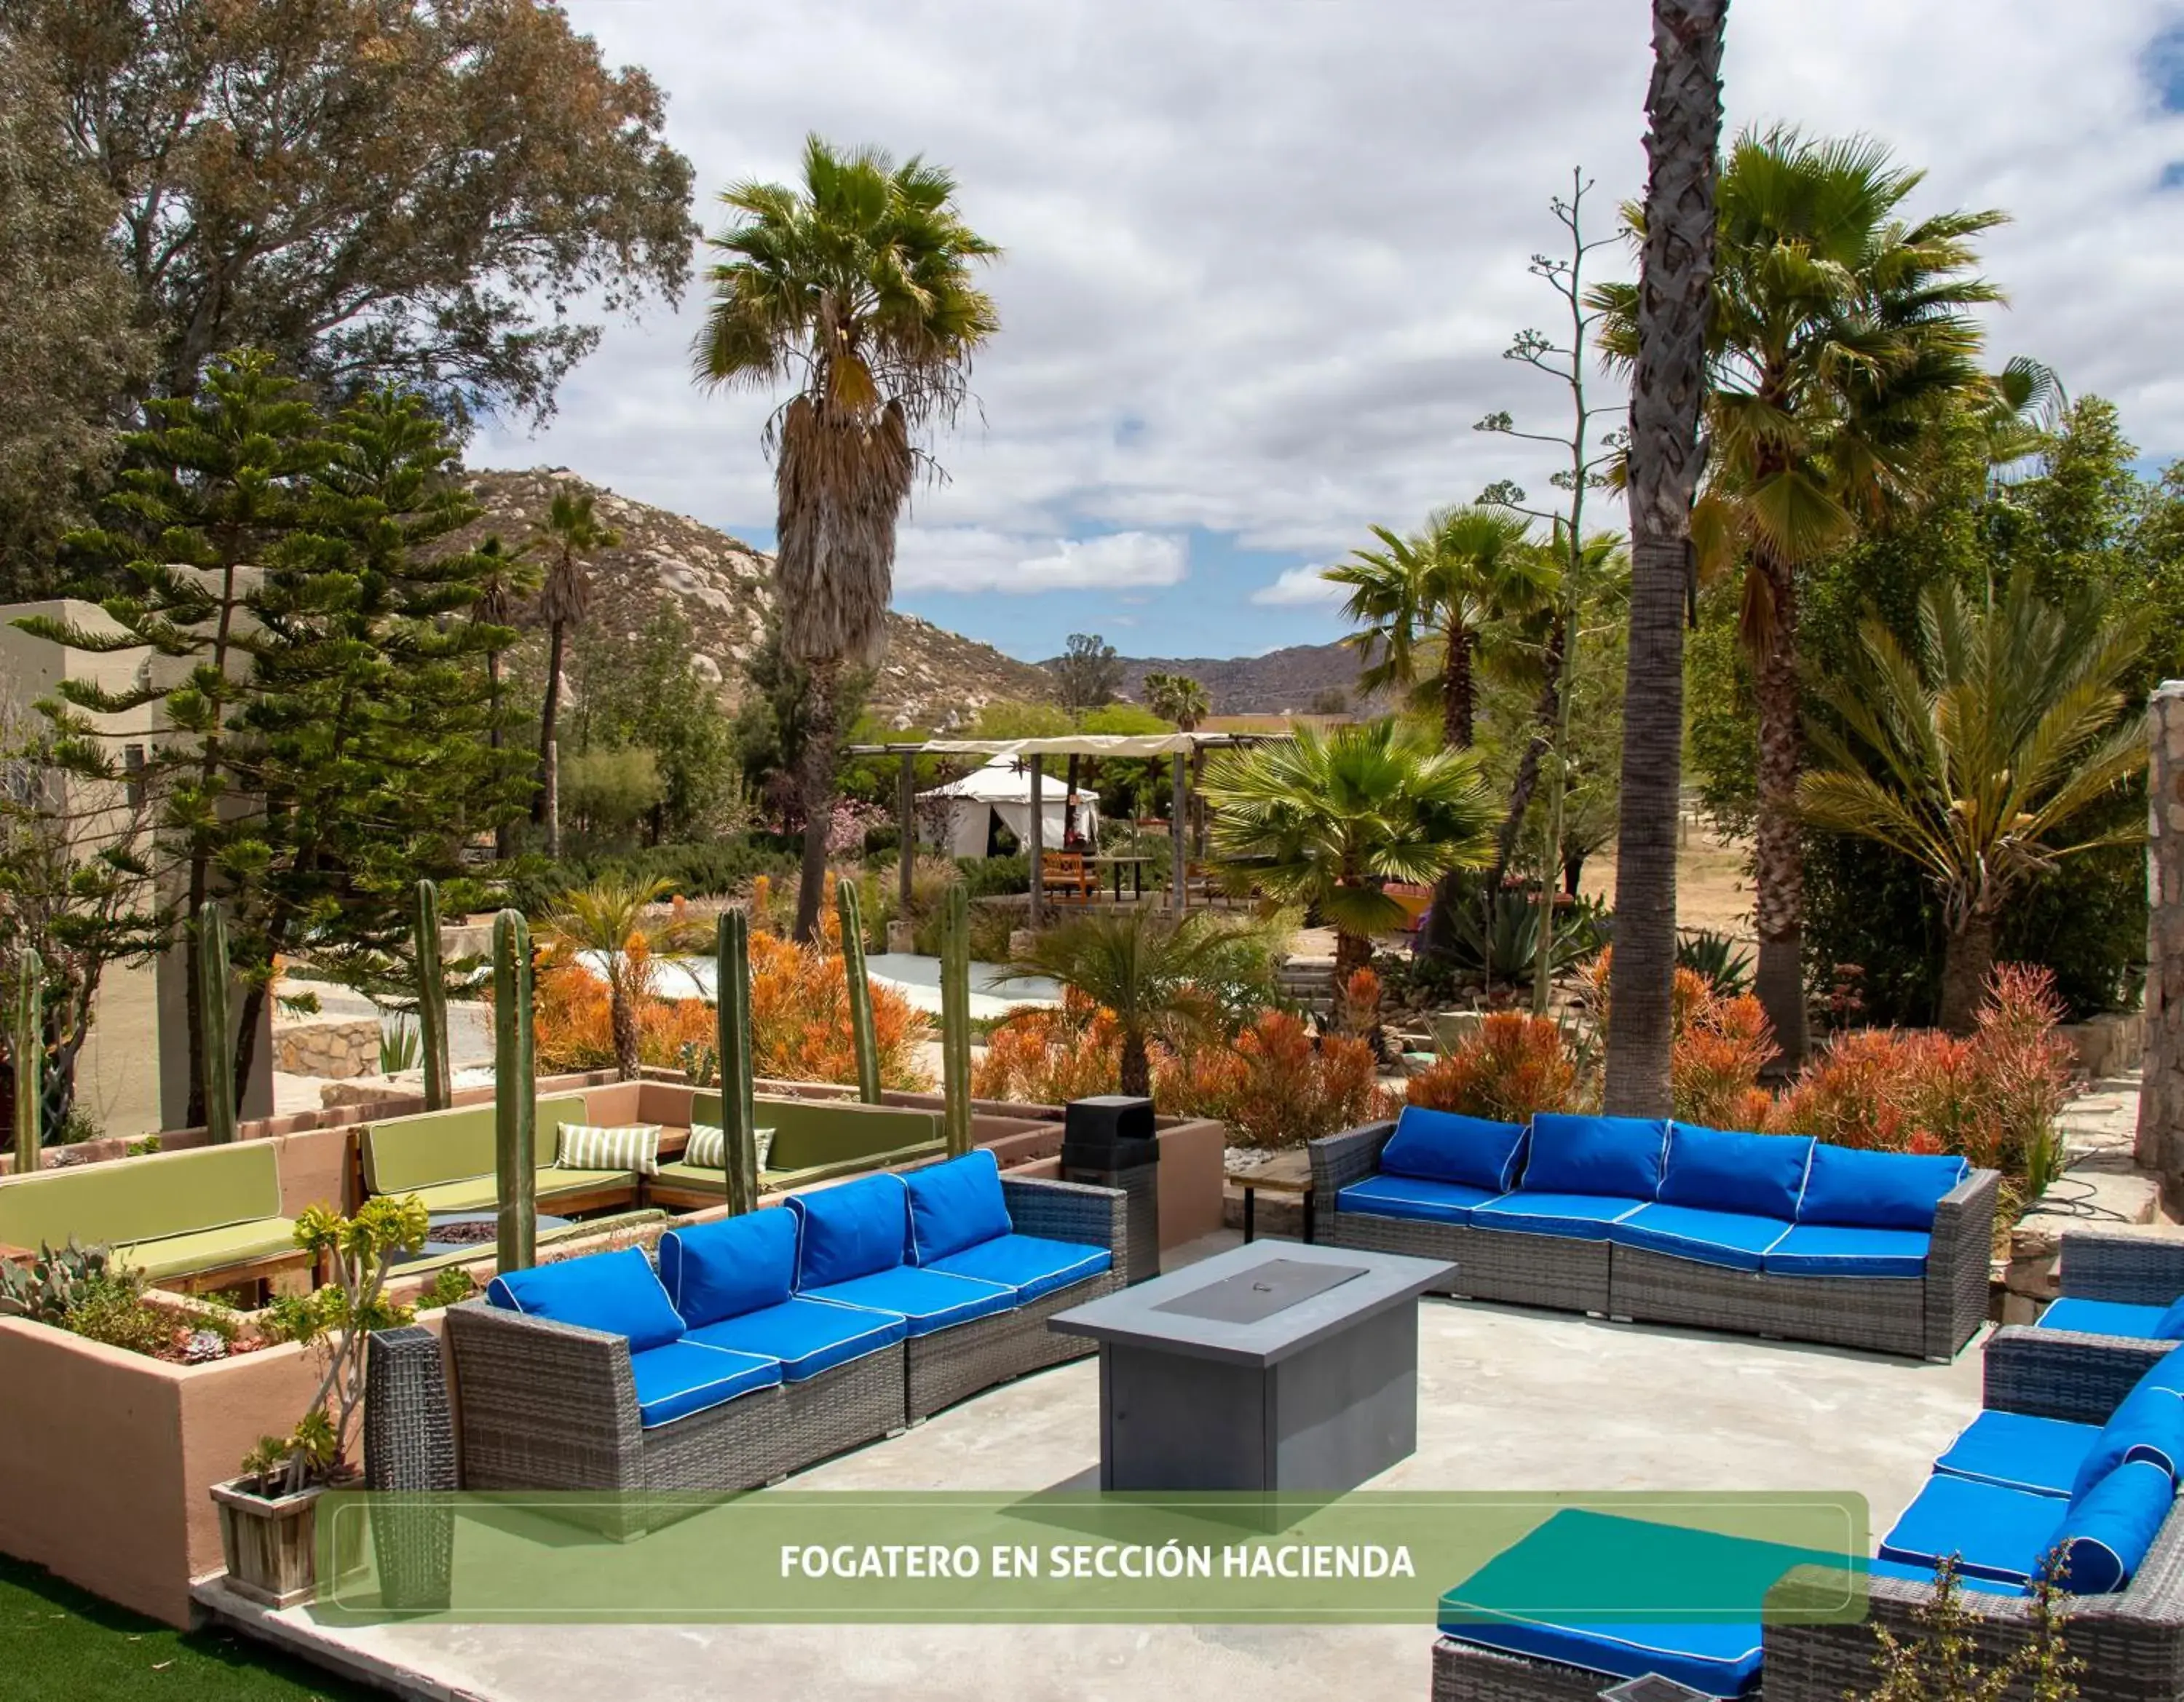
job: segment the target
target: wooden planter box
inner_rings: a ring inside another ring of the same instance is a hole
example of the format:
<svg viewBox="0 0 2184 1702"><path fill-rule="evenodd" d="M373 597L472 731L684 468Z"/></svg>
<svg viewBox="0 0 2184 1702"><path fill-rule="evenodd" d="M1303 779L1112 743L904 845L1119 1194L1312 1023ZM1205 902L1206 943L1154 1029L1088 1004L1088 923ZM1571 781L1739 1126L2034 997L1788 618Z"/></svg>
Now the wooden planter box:
<svg viewBox="0 0 2184 1702"><path fill-rule="evenodd" d="M230 1589L274 1610L300 1605L315 1594L317 1504L324 1490L316 1487L278 1498L266 1498L239 1488L240 1479L211 1485L210 1495L217 1509Z"/></svg>

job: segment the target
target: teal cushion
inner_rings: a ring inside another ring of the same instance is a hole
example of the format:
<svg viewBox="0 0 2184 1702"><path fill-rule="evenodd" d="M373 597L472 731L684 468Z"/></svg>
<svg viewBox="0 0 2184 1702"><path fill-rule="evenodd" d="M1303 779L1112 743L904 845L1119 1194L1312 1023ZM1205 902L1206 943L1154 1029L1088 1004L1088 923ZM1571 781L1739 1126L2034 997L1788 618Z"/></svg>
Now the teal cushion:
<svg viewBox="0 0 2184 1702"><path fill-rule="evenodd" d="M1825 1224L1797 1223L1763 1254L1761 1269L1767 1274L1778 1276L1918 1279L1925 1276L1931 1236L1924 1231L1841 1226Z"/></svg>
<svg viewBox="0 0 2184 1702"><path fill-rule="evenodd" d="M1671 1126L1658 1199L1669 1204L1788 1221L1794 1220L1815 1142L1810 1137L1727 1132L1674 1121Z"/></svg>
<svg viewBox="0 0 2184 1702"><path fill-rule="evenodd" d="M2051 1542L2062 1550L2061 1580L2073 1594L2109 1594L2124 1588L2143 1561L2172 1506L2176 1486L2169 1470L2149 1460L2132 1460L2114 1468L2084 1494L2074 1497Z"/></svg>
<svg viewBox="0 0 2184 1702"><path fill-rule="evenodd" d="M1541 1193L1522 1189L1478 1205L1471 1214L1471 1227L1602 1241L1608 1238L1611 1226L1618 1220L1638 1210L1641 1203L1633 1199Z"/></svg>
<svg viewBox="0 0 2184 1702"><path fill-rule="evenodd" d="M2150 1341L2163 1339L2156 1334L2165 1309L2150 1305L2065 1297L2051 1303L2036 1322L2037 1328Z"/></svg>
<svg viewBox="0 0 2184 1702"><path fill-rule="evenodd" d="M1398 1117L1396 1129L1382 1150L1379 1167L1383 1173L1456 1183L1499 1193L1513 1187L1519 1168L1526 1137L1526 1126L1491 1121L1417 1106L1406 1106Z"/></svg>
<svg viewBox="0 0 2184 1702"><path fill-rule="evenodd" d="M1528 1192L1623 1198L1632 1202L1653 1200L1659 1185L1669 1125L1663 1120L1541 1112L1531 1119L1529 1156L1519 1186Z"/></svg>
<svg viewBox="0 0 2184 1702"><path fill-rule="evenodd" d="M901 1177L909 1196L911 1263L922 1266L979 1243L1011 1234L1013 1227L1000 1183L997 1161L991 1149L981 1148L959 1158L905 1172Z"/></svg>
<svg viewBox="0 0 2184 1702"><path fill-rule="evenodd" d="M2068 1500L2086 1455L2101 1432L2096 1426L1992 1409L1980 1413L1936 1461L1936 1471L2015 1490Z"/></svg>
<svg viewBox="0 0 2184 1702"><path fill-rule="evenodd" d="M1963 1182L1969 1167L1961 1157L1867 1150L1819 1143L1815 1145L1797 1215L1798 1222L1930 1232L1939 1201Z"/></svg>
<svg viewBox="0 0 2184 1702"><path fill-rule="evenodd" d="M787 1209L770 1207L705 1224L679 1226L661 1237L658 1250L660 1281L688 1326L693 1328L779 1304L790 1298L795 1270L797 1218Z"/></svg>
<svg viewBox="0 0 2184 1702"><path fill-rule="evenodd" d="M633 1355L677 1339L685 1327L644 1252L627 1247L496 1276L487 1290L489 1303L509 1310L624 1337Z"/></svg>
<svg viewBox="0 0 2184 1702"><path fill-rule="evenodd" d="M881 1173L791 1196L784 1208L796 1215L799 1230L796 1289L800 1292L869 1276L900 1265L905 1255L908 1230L907 1193L901 1177L890 1173Z"/></svg>
<svg viewBox="0 0 2184 1702"><path fill-rule="evenodd" d="M1018 1303L1027 1302L1112 1269L1112 1257L1106 1248L1011 1233L977 1243L933 1263L927 1268L1011 1288Z"/></svg>
<svg viewBox="0 0 2184 1702"><path fill-rule="evenodd" d="M1643 1205L1610 1225L1608 1239L1618 1245L1665 1254L1727 1268L1758 1272L1765 1252L1791 1228L1787 1222L1768 1217L1656 1203Z"/></svg>
<svg viewBox="0 0 2184 1702"><path fill-rule="evenodd" d="M2184 1399L2165 1387L2136 1387L2114 1410L2090 1446L2070 1487L2073 1495L2083 1495L2126 1460L2151 1460L2176 1477L2184 1467Z"/></svg>
<svg viewBox="0 0 2184 1702"><path fill-rule="evenodd" d="M1007 1287L911 1266L901 1266L807 1292L810 1297L842 1305L891 1314L906 1320L908 1335L916 1338L1014 1308L1019 1303L1014 1291Z"/></svg>
<svg viewBox="0 0 2184 1702"><path fill-rule="evenodd" d="M1945 1473L1934 1474L1891 1530L1879 1549L1881 1557L1931 1570L1942 1558L1954 1556L1963 1574L2022 1585L2036 1575L2057 1532L2057 1501L2053 1496L2025 1493Z"/></svg>
<svg viewBox="0 0 2184 1702"><path fill-rule="evenodd" d="M699 1344L725 1349L777 1360L786 1382L799 1382L899 1343L907 1332L904 1318L799 1297L693 1329L686 1339Z"/></svg>
<svg viewBox="0 0 2184 1702"><path fill-rule="evenodd" d="M676 1340L632 1354L631 1365L642 1427L649 1429L718 1406L756 1390L777 1385L782 1381L782 1366L777 1360L699 1345L686 1340Z"/></svg>

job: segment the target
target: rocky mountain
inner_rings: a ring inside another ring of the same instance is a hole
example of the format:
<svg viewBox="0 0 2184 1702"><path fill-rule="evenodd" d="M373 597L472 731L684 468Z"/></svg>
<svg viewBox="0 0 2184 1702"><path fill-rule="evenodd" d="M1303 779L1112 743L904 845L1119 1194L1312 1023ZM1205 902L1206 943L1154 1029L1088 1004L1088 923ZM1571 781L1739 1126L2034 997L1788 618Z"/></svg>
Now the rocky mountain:
<svg viewBox="0 0 2184 1702"><path fill-rule="evenodd" d="M621 543L593 559L594 620L617 620L632 634L647 624L662 605L674 608L687 620L691 632L693 670L733 704L743 687L741 666L760 643L773 595L772 556L704 523L622 497L556 468L475 472L470 483L486 514L453 542L460 548L494 531L514 542L546 513L555 490L571 487L594 494L596 517L621 533ZM1051 698L1055 681L1045 670L913 616L892 613L888 652L869 701L872 710L900 726L946 726L967 720L988 701Z"/></svg>
<svg viewBox="0 0 2184 1702"><path fill-rule="evenodd" d="M1194 677L1206 687L1215 715L1273 714L1308 711L1320 693L1339 689L1357 707L1357 654L1337 642L1323 645L1288 647L1258 656L1240 658L1125 659L1124 692L1134 700L1141 700L1144 676L1151 672L1180 673Z"/></svg>

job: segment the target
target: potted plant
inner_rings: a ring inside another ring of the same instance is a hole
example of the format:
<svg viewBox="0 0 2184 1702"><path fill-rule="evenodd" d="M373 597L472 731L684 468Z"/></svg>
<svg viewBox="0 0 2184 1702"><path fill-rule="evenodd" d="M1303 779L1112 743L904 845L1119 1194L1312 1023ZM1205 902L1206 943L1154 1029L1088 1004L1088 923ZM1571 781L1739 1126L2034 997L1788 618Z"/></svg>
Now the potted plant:
<svg viewBox="0 0 2184 1702"><path fill-rule="evenodd" d="M326 1489L354 1481L359 1473L349 1455L363 1408L365 1338L372 1331L410 1322L412 1310L388 1303L383 1292L392 1255L417 1250L425 1240L429 1215L420 1199L370 1199L351 1218L323 1206L309 1207L298 1218L294 1239L332 1273L332 1282L281 1308L290 1337L321 1350L326 1364L317 1392L287 1437L265 1436L242 1463L238 1477L210 1489L219 1510L229 1587L248 1598L277 1610L307 1600L315 1593L316 1503Z"/></svg>

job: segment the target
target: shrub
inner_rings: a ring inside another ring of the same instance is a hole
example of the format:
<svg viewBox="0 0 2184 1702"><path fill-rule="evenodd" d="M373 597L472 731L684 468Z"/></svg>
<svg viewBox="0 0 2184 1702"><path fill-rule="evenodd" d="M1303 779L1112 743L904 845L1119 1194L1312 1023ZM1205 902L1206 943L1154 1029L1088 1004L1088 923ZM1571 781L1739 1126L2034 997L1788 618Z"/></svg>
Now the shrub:
<svg viewBox="0 0 2184 1702"><path fill-rule="evenodd" d="M1535 1111L1566 1111L1578 1108L1579 1073L1566 1037L1559 1026L1548 1019L1510 1011L1489 1014L1474 1033L1409 1082L1407 1099L1412 1104L1504 1121L1522 1121Z"/></svg>
<svg viewBox="0 0 2184 1702"><path fill-rule="evenodd" d="M1228 1125L1240 1145L1269 1149L1289 1147L1372 1120L1388 1110L1377 1080L1377 1060L1370 1046L1360 1038L1334 1033L1316 1038L1300 1018L1287 1011L1265 1010L1239 1032L1232 1047L1196 1047L1185 1056L1163 1052L1155 1071L1155 1103L1165 1112L1217 1119Z"/></svg>
<svg viewBox="0 0 2184 1702"><path fill-rule="evenodd" d="M536 918L548 914L566 892L616 877L638 883L665 881L668 893L688 898L732 896L744 892L756 876L793 872L795 854L758 837L646 848L622 854L566 857L559 863L540 863L509 882L507 902Z"/></svg>
<svg viewBox="0 0 2184 1702"><path fill-rule="evenodd" d="M1120 1078L1122 1028L1116 1017L1072 990L1066 990L1062 1004L1056 1007L1019 1007L993 1030L972 1074L972 1093L977 1097L1043 1104L1061 1104L1078 1098L1117 1092Z"/></svg>
<svg viewBox="0 0 2184 1702"><path fill-rule="evenodd" d="M1673 1115L1683 1120L1716 1127L1761 1130L1767 1127L1773 1102L1758 1083L1759 1073L1778 1054L1762 1008L1752 995L1724 993L1705 974L1681 965L1675 969L1672 997L1671 1080ZM1611 1019L1608 991L1612 951L1603 950L1585 971L1585 1000L1603 1034Z"/></svg>

